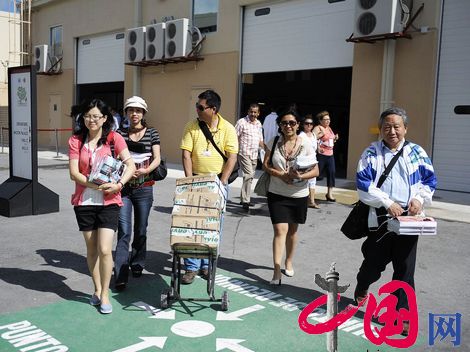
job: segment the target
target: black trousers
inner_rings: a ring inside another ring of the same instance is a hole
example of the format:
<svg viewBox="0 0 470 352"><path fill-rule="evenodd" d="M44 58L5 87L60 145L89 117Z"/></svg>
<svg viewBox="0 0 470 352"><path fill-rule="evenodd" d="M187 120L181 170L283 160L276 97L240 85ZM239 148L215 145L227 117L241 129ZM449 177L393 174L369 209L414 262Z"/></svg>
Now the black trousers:
<svg viewBox="0 0 470 352"><path fill-rule="evenodd" d="M386 230L386 224L378 232L367 237L361 249L364 259L357 275L357 290L368 290L370 285L378 280L388 264L392 261L393 269L393 280L400 280L408 283L411 287L415 288L414 281L418 236L398 235L394 233L389 233L384 236ZM397 309L402 308L408 308L408 303L404 291L400 289L394 293L398 297Z"/></svg>
<svg viewBox="0 0 470 352"><path fill-rule="evenodd" d="M326 170L327 186L328 187L335 187L335 162L334 155L328 156L323 155L318 153L317 156L319 168L319 176L322 176Z"/></svg>

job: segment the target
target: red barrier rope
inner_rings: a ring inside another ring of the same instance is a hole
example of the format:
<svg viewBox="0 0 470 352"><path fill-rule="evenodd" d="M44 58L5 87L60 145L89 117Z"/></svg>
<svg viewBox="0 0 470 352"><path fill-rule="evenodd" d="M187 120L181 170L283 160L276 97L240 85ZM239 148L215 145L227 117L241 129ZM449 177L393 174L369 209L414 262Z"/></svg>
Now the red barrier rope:
<svg viewBox="0 0 470 352"><path fill-rule="evenodd" d="M71 131L74 129L70 128L59 128L57 129L37 129L37 131L47 131L51 132L56 131ZM5 130L9 130L9 128L7 127L1 127Z"/></svg>

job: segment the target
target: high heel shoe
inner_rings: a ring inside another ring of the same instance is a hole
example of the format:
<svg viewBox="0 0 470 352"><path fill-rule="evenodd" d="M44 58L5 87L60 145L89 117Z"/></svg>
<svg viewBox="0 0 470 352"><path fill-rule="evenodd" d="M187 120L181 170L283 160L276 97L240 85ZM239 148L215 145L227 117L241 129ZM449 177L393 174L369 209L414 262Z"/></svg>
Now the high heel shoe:
<svg viewBox="0 0 470 352"><path fill-rule="evenodd" d="M285 268L284 273L287 277L293 277L295 273L294 269L290 270L286 269Z"/></svg>
<svg viewBox="0 0 470 352"><path fill-rule="evenodd" d="M334 198L329 197L331 196L326 195L325 197L327 201L334 202L336 202L336 199Z"/></svg>
<svg viewBox="0 0 470 352"><path fill-rule="evenodd" d="M272 279L269 283L270 285L274 285L281 286L281 278L277 279Z"/></svg>

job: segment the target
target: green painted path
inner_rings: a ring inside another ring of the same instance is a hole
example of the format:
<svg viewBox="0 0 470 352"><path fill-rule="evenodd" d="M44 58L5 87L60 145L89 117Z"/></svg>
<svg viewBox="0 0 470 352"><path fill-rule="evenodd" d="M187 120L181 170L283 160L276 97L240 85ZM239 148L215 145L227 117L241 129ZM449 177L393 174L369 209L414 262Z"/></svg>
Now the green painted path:
<svg viewBox="0 0 470 352"><path fill-rule="evenodd" d="M114 312L109 315L101 315L96 308L88 305L88 297L78 297L74 300L65 301L8 315L0 316L0 352L14 351L49 352L55 351L120 352L149 351L236 351L240 352L261 351L326 351L326 335L308 335L300 330L297 323L299 312L308 302L301 302L278 292L273 288L218 269L216 280L216 297L219 298L224 290L228 290L230 302L228 312L222 312L218 302L176 302L168 309L162 311L158 308L161 291L169 286L169 278L158 277L149 284L142 284L120 293L113 294L112 301ZM339 332L339 351L391 351L395 349L385 345L375 346L363 337L362 319L354 318L342 326ZM186 297L207 298L205 281L199 278L191 286L182 286L181 294ZM310 318L311 324L324 321L324 311L318 309Z"/></svg>

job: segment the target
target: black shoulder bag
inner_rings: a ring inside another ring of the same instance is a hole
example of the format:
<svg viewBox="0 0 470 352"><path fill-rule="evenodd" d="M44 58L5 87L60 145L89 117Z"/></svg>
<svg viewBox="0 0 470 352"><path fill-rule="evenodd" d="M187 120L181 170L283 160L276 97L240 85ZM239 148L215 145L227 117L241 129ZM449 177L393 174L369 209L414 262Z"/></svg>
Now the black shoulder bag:
<svg viewBox="0 0 470 352"><path fill-rule="evenodd" d="M212 134L209 129L207 125L204 121L198 120L199 126L204 134L204 135L208 141L210 141L219 154L221 155L225 163L228 159L223 152L219 149L214 140ZM238 172L239 168L238 162L237 162L234 167L229 177L228 182L229 184L233 182L238 176ZM218 174L219 178L220 178L222 174Z"/></svg>
<svg viewBox="0 0 470 352"><path fill-rule="evenodd" d="M368 218L369 214L369 205L366 204L359 200L359 201L354 204L354 206L341 228L341 232L348 238L353 240L362 238L368 236L369 234ZM405 141L404 145L396 155L395 155L387 166L380 178L377 184L377 188L380 188L394 166L398 159L402 155L404 147L409 143Z"/></svg>

